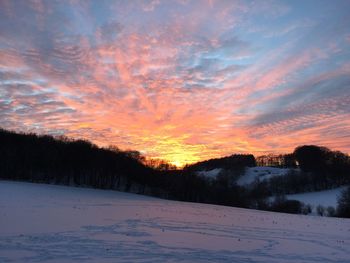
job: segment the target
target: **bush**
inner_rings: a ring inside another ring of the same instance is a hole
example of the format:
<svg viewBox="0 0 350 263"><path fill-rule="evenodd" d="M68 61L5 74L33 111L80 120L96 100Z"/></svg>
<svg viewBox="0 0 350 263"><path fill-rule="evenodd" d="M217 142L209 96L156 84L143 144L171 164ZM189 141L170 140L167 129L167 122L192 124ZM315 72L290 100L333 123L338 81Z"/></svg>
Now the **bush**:
<svg viewBox="0 0 350 263"><path fill-rule="evenodd" d="M318 205L316 209L318 215L323 216L325 215L325 207L321 205Z"/></svg>
<svg viewBox="0 0 350 263"><path fill-rule="evenodd" d="M302 212L303 203L299 202L301 201L293 200L289 200L285 199L282 195L282 197L277 197L270 207L270 210L276 212L280 212L296 214L301 214Z"/></svg>
<svg viewBox="0 0 350 263"><path fill-rule="evenodd" d="M301 209L301 213L305 215L310 214L312 211L312 209L311 205L307 204L309 205L303 205Z"/></svg>
<svg viewBox="0 0 350 263"><path fill-rule="evenodd" d="M327 208L327 216L332 217L334 217L336 215L336 211L334 207L330 206L328 207Z"/></svg>

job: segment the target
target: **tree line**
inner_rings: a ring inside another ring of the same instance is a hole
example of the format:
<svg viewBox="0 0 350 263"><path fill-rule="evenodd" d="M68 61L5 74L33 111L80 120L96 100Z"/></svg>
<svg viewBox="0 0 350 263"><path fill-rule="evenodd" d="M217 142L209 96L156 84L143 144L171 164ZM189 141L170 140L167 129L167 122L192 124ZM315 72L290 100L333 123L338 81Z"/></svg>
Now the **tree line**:
<svg viewBox="0 0 350 263"><path fill-rule="evenodd" d="M119 190L177 200L207 203L269 210L291 212L297 211L295 202L284 203L280 200L272 206L267 207L262 200L271 195L282 195L291 193L326 189L350 183L350 160L348 155L337 151L332 151L324 147L312 146L300 146L292 153L279 158L285 160L283 167L294 167L297 162L302 172L292 172L286 176L272 178L268 181L256 182L251 189L236 184L237 178L243 174L246 167L256 166L257 161L252 154L236 154L226 157L208 160L189 165L180 170L162 160L149 161L145 159L138 151L123 151L114 146L101 148L85 140L73 140L63 136L59 137L44 135L18 133L0 129L0 179L17 180L33 182ZM211 170L217 168L222 168L222 172L213 180L198 175L198 171ZM346 194L341 202L343 215L346 214Z"/></svg>
<svg viewBox="0 0 350 263"><path fill-rule="evenodd" d="M220 186L215 187L208 184L204 179L197 176L195 172L173 169L175 167L162 161L151 162L147 160L136 151L123 151L114 146L102 148L85 140L74 140L63 136L59 137L44 135L18 133L0 129L0 179L27 181L31 182L88 187L117 190L149 195L178 200L230 205L239 205L240 195L231 189L220 191Z"/></svg>

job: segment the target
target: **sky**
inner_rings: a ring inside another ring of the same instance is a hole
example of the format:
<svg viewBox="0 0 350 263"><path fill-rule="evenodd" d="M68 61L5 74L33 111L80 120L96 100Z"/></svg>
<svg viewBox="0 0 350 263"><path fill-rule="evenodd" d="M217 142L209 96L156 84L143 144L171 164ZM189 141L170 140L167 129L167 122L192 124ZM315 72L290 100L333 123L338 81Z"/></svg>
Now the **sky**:
<svg viewBox="0 0 350 263"><path fill-rule="evenodd" d="M87 139L100 146L115 145L121 149L137 150L149 158L161 158L177 165L238 153L262 154L291 152L298 145L315 144L350 153L350 1L334 0L283 1L185 0L119 1L31 0L0 0L0 127L16 131L58 135Z"/></svg>

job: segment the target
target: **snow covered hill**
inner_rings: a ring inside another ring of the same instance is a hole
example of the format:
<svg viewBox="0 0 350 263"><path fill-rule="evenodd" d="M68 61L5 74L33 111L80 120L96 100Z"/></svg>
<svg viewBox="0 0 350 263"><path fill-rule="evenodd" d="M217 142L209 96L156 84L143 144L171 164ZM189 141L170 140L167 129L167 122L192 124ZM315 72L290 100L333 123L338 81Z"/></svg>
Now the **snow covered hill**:
<svg viewBox="0 0 350 263"><path fill-rule="evenodd" d="M263 167L258 166L256 167L247 167L243 176L242 176L238 179L237 184L242 186L251 184L252 183L256 180L262 181L267 180L273 177L278 176L283 176L289 173L292 169L288 168Z"/></svg>
<svg viewBox="0 0 350 263"><path fill-rule="evenodd" d="M267 180L273 177L278 176L283 176L289 173L289 172L294 169L289 168L264 167L257 166L255 167L246 167L244 171L244 174L238 178L237 183L238 185L243 186L247 186L252 183L256 180L262 181ZM216 168L211 170L205 171L197 171L197 175L213 179L217 177L223 170L222 168ZM293 170L299 171L297 168Z"/></svg>
<svg viewBox="0 0 350 263"><path fill-rule="evenodd" d="M208 178L215 179L220 173L223 169L221 168L216 168L211 170L205 171L198 171L197 174L198 176L202 176Z"/></svg>
<svg viewBox="0 0 350 263"><path fill-rule="evenodd" d="M330 206L334 208L338 207L337 206L337 199L341 192L346 189L346 186L342 186L344 187L340 187L333 189L315 192L304 193L287 195L286 198L290 200L297 200L304 203L304 204L308 204L312 206L313 213L316 213L316 207L319 205L326 207Z"/></svg>
<svg viewBox="0 0 350 263"><path fill-rule="evenodd" d="M266 262L270 263L297 262L327 262L348 263L350 258L350 220L275 213L210 205L170 201L126 193L111 191L14 182L0 181L0 262L180 262Z"/></svg>

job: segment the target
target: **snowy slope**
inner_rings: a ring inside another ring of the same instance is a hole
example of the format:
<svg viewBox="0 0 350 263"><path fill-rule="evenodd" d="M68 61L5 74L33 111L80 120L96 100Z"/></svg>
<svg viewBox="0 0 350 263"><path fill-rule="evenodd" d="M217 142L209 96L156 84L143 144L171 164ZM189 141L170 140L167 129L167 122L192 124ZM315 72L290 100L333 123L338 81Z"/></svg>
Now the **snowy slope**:
<svg viewBox="0 0 350 263"><path fill-rule="evenodd" d="M216 168L211 170L205 171L199 171L198 170L197 175L205 177L214 179L215 178L217 177L222 170L222 168Z"/></svg>
<svg viewBox="0 0 350 263"><path fill-rule="evenodd" d="M254 182L256 179L260 181L266 180L275 176L282 176L287 174L293 169L287 168L266 167L262 167L256 166L258 167L246 167L243 175L237 180L237 184L241 186L245 186L250 184ZM213 179L216 178L223 169L221 168L216 168L211 170L205 171L205 170L197 172L197 175Z"/></svg>
<svg viewBox="0 0 350 263"><path fill-rule="evenodd" d="M306 204L310 204L314 209L319 205L325 206L326 207L331 206L335 208L336 208L337 204L337 198L340 194L342 190L346 189L346 187L347 186L341 187L334 189L315 192L287 195L286 198L292 200L297 200L302 202Z"/></svg>
<svg viewBox="0 0 350 263"><path fill-rule="evenodd" d="M274 213L210 205L170 201L137 195L111 191L0 181L0 262L172 262L266 262L270 263L297 262L327 262L348 263L350 258L350 220Z"/></svg>
<svg viewBox="0 0 350 263"><path fill-rule="evenodd" d="M243 176L242 176L237 180L237 184L241 186L248 185L252 183L256 180L262 181L265 180L269 179L276 176L282 176L287 174L292 170L289 168L284 168L266 167L262 167L256 166L258 167L247 167Z"/></svg>

